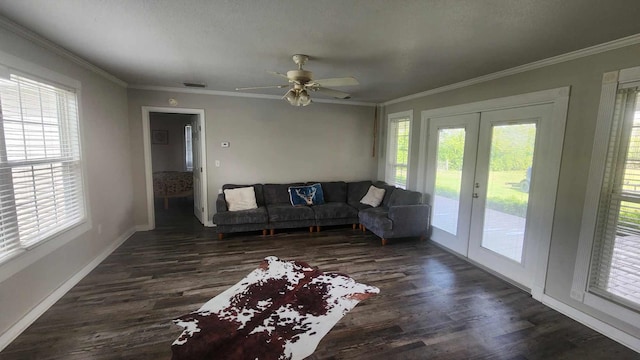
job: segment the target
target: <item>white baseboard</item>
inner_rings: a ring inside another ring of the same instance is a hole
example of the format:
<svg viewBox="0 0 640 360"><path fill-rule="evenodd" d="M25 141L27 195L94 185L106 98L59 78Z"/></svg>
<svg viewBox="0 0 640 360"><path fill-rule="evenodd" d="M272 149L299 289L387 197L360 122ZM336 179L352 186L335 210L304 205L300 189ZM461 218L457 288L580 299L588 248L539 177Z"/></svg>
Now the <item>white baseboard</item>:
<svg viewBox="0 0 640 360"><path fill-rule="evenodd" d="M136 229L132 228L127 231L116 239L115 241L88 264L66 281L30 311L20 320L0 336L0 352L13 341L34 322L45 312L87 275L103 261L114 251L135 233Z"/></svg>
<svg viewBox="0 0 640 360"><path fill-rule="evenodd" d="M148 224L144 224L142 225L136 225L135 227L135 231L149 231L150 229Z"/></svg>
<svg viewBox="0 0 640 360"><path fill-rule="evenodd" d="M584 325L600 333L625 346L637 352L640 352L640 339L633 336L585 313L547 295L542 295L542 303Z"/></svg>

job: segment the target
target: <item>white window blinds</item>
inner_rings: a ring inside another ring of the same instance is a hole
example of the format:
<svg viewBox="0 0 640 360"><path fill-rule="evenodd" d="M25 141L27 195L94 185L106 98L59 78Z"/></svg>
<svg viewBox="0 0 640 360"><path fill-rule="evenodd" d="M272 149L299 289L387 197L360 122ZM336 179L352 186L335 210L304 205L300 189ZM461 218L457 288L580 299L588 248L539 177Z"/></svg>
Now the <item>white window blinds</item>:
<svg viewBox="0 0 640 360"><path fill-rule="evenodd" d="M11 75L9 79L0 79L0 260L9 257L17 251L41 241L82 221L85 216L76 93L15 75Z"/></svg>
<svg viewBox="0 0 640 360"><path fill-rule="evenodd" d="M640 310L640 98L637 88L618 90L608 149L597 221L594 248L592 254L589 282L589 291L625 306Z"/></svg>
<svg viewBox="0 0 640 360"><path fill-rule="evenodd" d="M386 182L401 188L406 188L408 171L409 150L410 122L410 118L402 118L400 119L391 119L389 123L387 161Z"/></svg>

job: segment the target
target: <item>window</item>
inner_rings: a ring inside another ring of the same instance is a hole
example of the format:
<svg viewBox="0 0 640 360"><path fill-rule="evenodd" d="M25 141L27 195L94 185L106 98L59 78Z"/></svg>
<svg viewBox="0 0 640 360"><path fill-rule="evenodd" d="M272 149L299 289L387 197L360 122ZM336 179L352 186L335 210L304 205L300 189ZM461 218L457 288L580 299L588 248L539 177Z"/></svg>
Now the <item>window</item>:
<svg viewBox="0 0 640 360"><path fill-rule="evenodd" d="M588 291L640 310L640 101L637 87L618 90L611 129L599 209L598 214L588 287Z"/></svg>
<svg viewBox="0 0 640 360"><path fill-rule="evenodd" d="M412 115L412 111L409 111L400 113L390 114L388 121L387 145L385 181L388 183L404 189L407 185L410 148L410 135Z"/></svg>
<svg viewBox="0 0 640 360"><path fill-rule="evenodd" d="M0 79L0 261L8 258L20 251L49 238L82 222L85 218L85 212L78 123L77 98L75 92L33 80L19 75L11 74L8 79Z"/></svg>
<svg viewBox="0 0 640 360"><path fill-rule="evenodd" d="M585 304L636 326L640 321L640 92L640 67L604 73L601 97L585 201L583 209L583 217L571 291L571 297Z"/></svg>
<svg viewBox="0 0 640 360"><path fill-rule="evenodd" d="M185 137L185 165L186 171L193 171L193 165L192 132L192 125L185 125L184 131Z"/></svg>

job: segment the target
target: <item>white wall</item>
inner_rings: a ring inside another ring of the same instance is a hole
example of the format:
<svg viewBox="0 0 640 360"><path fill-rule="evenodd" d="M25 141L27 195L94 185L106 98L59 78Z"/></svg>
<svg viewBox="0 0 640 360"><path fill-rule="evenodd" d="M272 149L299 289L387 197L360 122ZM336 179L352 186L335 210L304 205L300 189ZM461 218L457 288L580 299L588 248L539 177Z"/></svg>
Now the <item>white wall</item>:
<svg viewBox="0 0 640 360"><path fill-rule="evenodd" d="M571 91L555 210L545 294L563 303L597 318L640 339L640 325L632 325L595 310L570 298L570 292L573 275L590 162L590 157L592 149L603 73L640 65L640 45L635 45L514 75L483 83L387 106L385 110L386 114L409 110L414 110L414 121L412 135L411 165L409 183L409 188L415 188L417 184L418 157L420 142L426 140L420 138L420 125L421 111L426 110L567 86L571 86ZM379 176L384 176L384 144L382 144L378 172ZM386 127L382 125L381 130L383 140Z"/></svg>
<svg viewBox="0 0 640 360"><path fill-rule="evenodd" d="M16 259L0 265L0 275L14 274L0 283L0 333L4 340L11 335L9 329L64 283L116 242L118 238L133 231L133 188L131 178L130 145L127 106L126 89L48 50L22 38L0 27L0 49L6 53L72 78L81 82L81 94L79 106L81 117L82 144L88 185L87 191L93 228L77 237L18 272L14 273ZM31 254L56 244L50 242L30 250ZM98 224L102 230L99 234Z"/></svg>
<svg viewBox="0 0 640 360"><path fill-rule="evenodd" d="M277 100L129 89L129 113L132 142L132 153L135 194L135 222L140 226L148 224L146 208L141 110L141 106L168 106L167 100L174 97L182 108L205 109L206 125L208 185L209 193L208 203L210 217L215 211L215 200L222 185L228 183L246 184L257 183L276 183L297 181L348 180L374 179L376 175L376 159L372 156L374 107L316 103L300 108L291 106L283 100ZM230 142L230 148L223 148L219 145L224 141ZM215 160L220 160L221 167L215 167Z"/></svg>
<svg viewBox="0 0 640 360"><path fill-rule="evenodd" d="M151 144L152 160L152 172L165 171L186 171L184 126L190 123L197 117L193 115L157 113L150 113L150 129L152 133L155 130L167 131L168 137L168 144Z"/></svg>

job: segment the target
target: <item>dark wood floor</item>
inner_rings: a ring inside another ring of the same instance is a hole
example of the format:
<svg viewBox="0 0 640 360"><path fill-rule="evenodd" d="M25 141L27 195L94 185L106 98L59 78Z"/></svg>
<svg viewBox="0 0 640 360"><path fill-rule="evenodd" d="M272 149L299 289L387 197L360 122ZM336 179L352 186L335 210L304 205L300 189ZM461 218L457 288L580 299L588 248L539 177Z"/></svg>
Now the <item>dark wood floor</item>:
<svg viewBox="0 0 640 360"><path fill-rule="evenodd" d="M157 210L158 230L135 234L59 301L0 354L0 359L170 359L170 345L182 330L170 320L196 309L253 270L263 258L269 255L306 261L322 270L346 273L361 282L379 287L381 294L362 303L344 317L322 341L311 359L639 359L640 355L532 299L529 295L428 243L414 239L392 242L383 248L375 236L343 227L331 228L311 234L305 229L264 237L256 233L235 235L218 242L213 229L205 229L190 217L181 216L174 207L168 211Z"/></svg>

